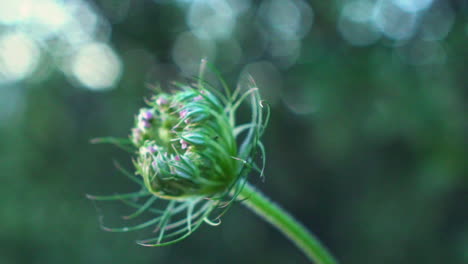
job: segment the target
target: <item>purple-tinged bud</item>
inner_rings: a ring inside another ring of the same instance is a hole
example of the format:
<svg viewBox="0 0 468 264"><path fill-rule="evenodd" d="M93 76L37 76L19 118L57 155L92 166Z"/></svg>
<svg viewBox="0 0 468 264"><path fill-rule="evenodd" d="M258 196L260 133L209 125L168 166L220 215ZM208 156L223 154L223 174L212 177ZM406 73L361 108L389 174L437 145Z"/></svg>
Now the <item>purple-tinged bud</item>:
<svg viewBox="0 0 468 264"><path fill-rule="evenodd" d="M211 93L202 86L197 88L187 86L180 91L170 94L163 94L152 99L151 108L141 108L137 120L137 126L143 133L142 140L135 144L140 150L136 163L137 171L142 177L146 188L155 195L164 199L189 200L194 197L198 198L206 196L210 197L230 193L232 187L238 178L239 172L243 165L235 157L244 160L249 160L254 153L255 143L260 133L258 122L263 119L255 118L252 122L249 134L241 145L241 151L237 152L235 133L231 118L234 110L227 105L223 105L217 94ZM252 101L254 109L259 115L261 110L256 104L258 94L255 94L256 90L252 90ZM240 97L240 101L229 102L230 105L239 103L251 93ZM153 115L152 119L148 120L147 111L151 111ZM160 106L157 105L166 103L163 99L167 100L167 104ZM252 151L248 148L252 144ZM216 184L204 184L210 182ZM150 147L154 146L155 150Z"/></svg>
<svg viewBox="0 0 468 264"><path fill-rule="evenodd" d="M180 142L182 150L183 149L187 149L188 147L188 142L184 141L186 140L181 139Z"/></svg>
<svg viewBox="0 0 468 264"><path fill-rule="evenodd" d="M152 112L148 110L148 111L143 112L142 117L144 118L142 119L148 120L152 119L154 116Z"/></svg>
<svg viewBox="0 0 468 264"><path fill-rule="evenodd" d="M146 120L140 120L139 123L139 127L142 128L150 128L151 126L150 122Z"/></svg>
<svg viewBox="0 0 468 264"><path fill-rule="evenodd" d="M166 105L168 102L165 98L159 97L156 101L157 105L162 106L162 105Z"/></svg>
<svg viewBox="0 0 468 264"><path fill-rule="evenodd" d="M149 146L147 147L148 153L149 151L152 155L153 154L157 151L157 147L155 146Z"/></svg>
<svg viewBox="0 0 468 264"><path fill-rule="evenodd" d="M185 108L183 111L182 109L179 113L180 118L185 118L187 116L188 112Z"/></svg>
<svg viewBox="0 0 468 264"><path fill-rule="evenodd" d="M142 131L138 128L133 128L132 131L132 139L135 144L138 144L142 139Z"/></svg>

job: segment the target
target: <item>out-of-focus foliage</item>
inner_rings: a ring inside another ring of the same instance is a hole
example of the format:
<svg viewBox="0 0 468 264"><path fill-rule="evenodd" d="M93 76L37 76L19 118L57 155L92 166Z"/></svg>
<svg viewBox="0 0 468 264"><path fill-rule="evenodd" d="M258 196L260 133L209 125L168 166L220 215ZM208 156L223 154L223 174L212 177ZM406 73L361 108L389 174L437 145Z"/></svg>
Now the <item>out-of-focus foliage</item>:
<svg viewBox="0 0 468 264"><path fill-rule="evenodd" d="M99 231L97 216L104 212L110 222L114 215L128 215L128 208L118 206L97 212L84 193L107 194L132 191L135 187L111 165L114 158L131 169L130 155L109 146L88 144L90 138L101 136L127 137L135 113L143 104L143 97L151 95L147 85L159 83L166 87L174 80L196 75L200 60L205 57L217 66L232 87L245 75L252 74L272 108L272 120L265 136L268 158L265 182L252 178L253 182L297 217L323 240L342 263L467 263L468 257L467 104L468 95L466 71L468 26L466 1L422 0L283 1L279 0L147 0L143 1L83 0L1 0L0 5L0 206L0 263L307 263L306 259L275 230L240 206L235 206L223 219L223 224L215 228L205 227L183 242L166 248L144 248L133 243L139 234L116 234Z"/></svg>

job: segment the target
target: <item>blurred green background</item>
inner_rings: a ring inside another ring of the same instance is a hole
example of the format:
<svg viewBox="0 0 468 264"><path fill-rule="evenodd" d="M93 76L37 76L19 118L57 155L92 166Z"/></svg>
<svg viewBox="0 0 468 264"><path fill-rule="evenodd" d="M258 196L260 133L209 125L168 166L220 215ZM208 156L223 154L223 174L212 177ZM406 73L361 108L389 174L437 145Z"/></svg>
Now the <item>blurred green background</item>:
<svg viewBox="0 0 468 264"><path fill-rule="evenodd" d="M131 170L131 156L113 146L88 144L91 138L102 136L127 137L134 115L151 93L147 85L159 83L166 87L171 81L196 75L200 59L205 57L218 68L233 88L243 75L252 74L272 108L272 119L264 139L268 154L265 183L253 176L250 181L293 214L322 240L342 263L468 263L468 241L467 118L468 2L463 0L337 0L333 1L231 0L95 0L0 0L0 263L308 263L305 257L279 233L240 205L234 206L223 218L219 227L204 226L183 242L163 248L139 247L133 240L148 237L143 233L108 233L99 229L98 212L84 194L108 194L135 190L135 186L113 167L114 158ZM109 215L127 215L132 209L118 207L109 211Z"/></svg>

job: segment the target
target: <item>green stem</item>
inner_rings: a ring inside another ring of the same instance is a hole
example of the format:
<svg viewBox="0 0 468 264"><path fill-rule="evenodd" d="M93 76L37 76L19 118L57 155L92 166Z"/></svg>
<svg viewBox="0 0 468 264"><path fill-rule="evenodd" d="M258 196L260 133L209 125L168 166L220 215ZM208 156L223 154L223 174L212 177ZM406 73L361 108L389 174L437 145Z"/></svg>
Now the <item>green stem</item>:
<svg viewBox="0 0 468 264"><path fill-rule="evenodd" d="M280 207L266 198L263 194L248 183L246 183L239 197L243 201L242 203L258 215L277 228L294 243L297 247L301 249L310 260L317 264L333 264L337 263L335 259L332 256L313 234L308 231L305 227Z"/></svg>

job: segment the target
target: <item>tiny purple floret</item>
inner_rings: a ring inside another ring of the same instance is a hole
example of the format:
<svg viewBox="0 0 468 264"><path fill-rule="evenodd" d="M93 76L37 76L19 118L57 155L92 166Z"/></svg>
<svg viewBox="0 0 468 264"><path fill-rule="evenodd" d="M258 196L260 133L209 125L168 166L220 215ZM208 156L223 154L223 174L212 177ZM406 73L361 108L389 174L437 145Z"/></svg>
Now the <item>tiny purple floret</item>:
<svg viewBox="0 0 468 264"><path fill-rule="evenodd" d="M156 101L156 102L159 106L164 105L168 103L168 101L164 98L159 97Z"/></svg>
<svg viewBox="0 0 468 264"><path fill-rule="evenodd" d="M152 153L152 154L156 152L157 151L157 147L153 146L148 146L147 148L148 152Z"/></svg>
<svg viewBox="0 0 468 264"><path fill-rule="evenodd" d="M187 116L188 112L185 108L184 110L182 110L179 112L180 118L185 118Z"/></svg>
<svg viewBox="0 0 468 264"><path fill-rule="evenodd" d="M140 126L146 128L150 128L151 126L150 122L149 122L146 120L140 120Z"/></svg>
<svg viewBox="0 0 468 264"><path fill-rule="evenodd" d="M200 95L197 96L193 98L195 99L192 100L196 101L194 102L202 100L204 98Z"/></svg>
<svg viewBox="0 0 468 264"><path fill-rule="evenodd" d="M186 149L188 146L188 142L182 139L180 141L181 147L182 149Z"/></svg>
<svg viewBox="0 0 468 264"><path fill-rule="evenodd" d="M151 111L145 111L143 114L143 119L148 120L152 119L154 115L153 114Z"/></svg>
<svg viewBox="0 0 468 264"><path fill-rule="evenodd" d="M179 155L176 155L174 159L177 161L180 161L181 160Z"/></svg>

